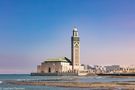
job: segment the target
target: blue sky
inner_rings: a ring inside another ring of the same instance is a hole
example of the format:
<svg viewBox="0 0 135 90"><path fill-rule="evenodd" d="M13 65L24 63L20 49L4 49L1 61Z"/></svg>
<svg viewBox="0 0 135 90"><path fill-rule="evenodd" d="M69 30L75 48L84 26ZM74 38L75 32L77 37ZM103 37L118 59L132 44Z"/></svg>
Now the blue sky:
<svg viewBox="0 0 135 90"><path fill-rule="evenodd" d="M47 58L53 57L57 57L66 56L70 58L70 50L72 30L73 26L77 26L81 39L81 63L89 64L92 65L97 64L101 65L116 64L134 64L135 62L135 19L135 0L1 0L0 3L0 73L28 73L36 70L36 65L39 64Z"/></svg>

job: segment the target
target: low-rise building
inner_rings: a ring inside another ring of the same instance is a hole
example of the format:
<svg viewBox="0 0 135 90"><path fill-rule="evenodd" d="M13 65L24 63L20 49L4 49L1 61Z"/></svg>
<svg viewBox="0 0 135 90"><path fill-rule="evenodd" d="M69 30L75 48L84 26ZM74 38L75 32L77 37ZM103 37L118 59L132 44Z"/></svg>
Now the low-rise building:
<svg viewBox="0 0 135 90"><path fill-rule="evenodd" d="M42 65L38 65L37 70L38 73L56 73L67 72L71 72L72 71L72 67L71 62L68 58L64 57L60 57L62 58L50 58L45 61L40 64Z"/></svg>

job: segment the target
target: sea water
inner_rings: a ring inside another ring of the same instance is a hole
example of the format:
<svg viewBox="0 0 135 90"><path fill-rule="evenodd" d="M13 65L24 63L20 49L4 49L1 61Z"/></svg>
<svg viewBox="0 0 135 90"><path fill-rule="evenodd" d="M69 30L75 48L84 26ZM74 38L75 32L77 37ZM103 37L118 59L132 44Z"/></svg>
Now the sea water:
<svg viewBox="0 0 135 90"><path fill-rule="evenodd" d="M31 76L28 74L1 74L0 77L0 90L94 90L91 88L74 88L60 87L44 86L40 86L24 85L19 85L7 84L6 81L9 80L25 81L49 81L64 82L70 82L68 81L73 82L122 82L131 81L135 81L135 77L128 77L124 78L116 77L112 77L102 76L104 77L98 76ZM103 89L101 90L105 90L107 89Z"/></svg>

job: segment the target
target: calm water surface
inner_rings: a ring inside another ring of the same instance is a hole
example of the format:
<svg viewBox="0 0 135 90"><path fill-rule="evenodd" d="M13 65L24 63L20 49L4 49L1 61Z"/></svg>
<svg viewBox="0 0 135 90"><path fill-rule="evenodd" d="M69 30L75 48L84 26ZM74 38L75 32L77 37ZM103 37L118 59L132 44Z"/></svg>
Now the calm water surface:
<svg viewBox="0 0 135 90"><path fill-rule="evenodd" d="M14 74L10 75L4 74L2 75L1 73L0 78L0 90L92 90L94 89L86 88L70 88L56 87L40 86L36 86L20 85L13 85L5 83L6 80L14 80L21 81L19 80L34 81L52 81L61 82L61 81L67 82L71 81L69 82L118 82L131 81L135 81L135 77L125 78L120 78L114 77L116 78L108 77L92 76L86 76L88 77L80 76L31 76L27 74L23 74L15 75L16 74L12 75Z"/></svg>

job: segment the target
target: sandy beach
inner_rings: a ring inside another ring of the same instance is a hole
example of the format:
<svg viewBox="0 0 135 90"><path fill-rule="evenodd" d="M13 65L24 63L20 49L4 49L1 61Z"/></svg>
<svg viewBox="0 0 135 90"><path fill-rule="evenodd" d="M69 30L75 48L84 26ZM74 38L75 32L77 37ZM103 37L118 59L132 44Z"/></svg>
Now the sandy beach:
<svg viewBox="0 0 135 90"><path fill-rule="evenodd" d="M134 90L135 88L135 83L133 82L116 82L102 83L94 82L96 83L91 83L77 82L56 82L50 81L52 82L45 81L41 82L35 81L7 81L7 83L19 85L32 85L36 86L34 85L39 86L48 86L63 87L67 87L82 88L104 88L111 89L120 88L128 90Z"/></svg>

